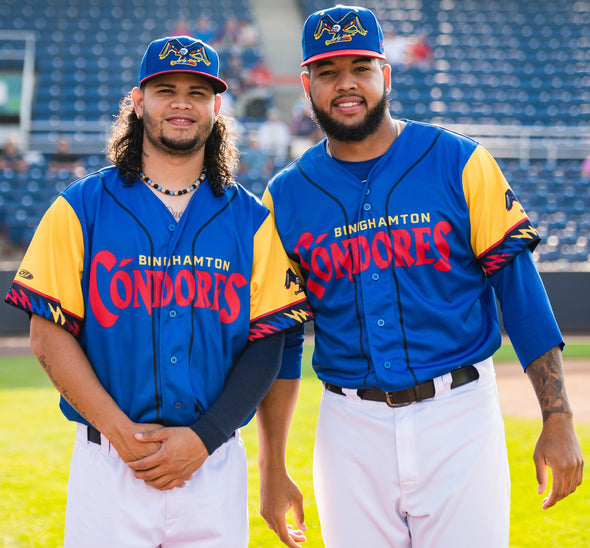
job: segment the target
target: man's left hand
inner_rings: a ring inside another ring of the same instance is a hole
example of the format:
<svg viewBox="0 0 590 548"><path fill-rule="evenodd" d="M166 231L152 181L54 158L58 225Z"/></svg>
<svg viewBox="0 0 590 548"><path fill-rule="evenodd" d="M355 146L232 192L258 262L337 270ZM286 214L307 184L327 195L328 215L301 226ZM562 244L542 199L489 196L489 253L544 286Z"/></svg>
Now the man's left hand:
<svg viewBox="0 0 590 548"><path fill-rule="evenodd" d="M170 427L154 431L139 433L135 436L138 441L145 442L161 442L161 448L155 453L142 459L127 463L134 472L136 477L144 481L148 485L160 490L166 490L184 486L185 482L191 478L192 474L200 468L209 455L205 446L197 434L187 427Z"/></svg>
<svg viewBox="0 0 590 548"><path fill-rule="evenodd" d="M536 445L533 456L539 488L538 494L544 493L548 485L547 465L552 469L553 480L550 493L543 501L543 509L549 508L575 491L582 481L584 463L579 442L574 431L572 416L566 413L553 413L545 420L542 431Z"/></svg>

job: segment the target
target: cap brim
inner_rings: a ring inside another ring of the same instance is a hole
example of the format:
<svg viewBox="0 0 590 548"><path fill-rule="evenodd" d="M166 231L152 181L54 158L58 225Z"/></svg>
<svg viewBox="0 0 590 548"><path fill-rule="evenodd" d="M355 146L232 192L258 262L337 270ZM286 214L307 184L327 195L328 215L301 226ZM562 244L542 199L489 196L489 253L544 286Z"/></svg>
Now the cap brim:
<svg viewBox="0 0 590 548"><path fill-rule="evenodd" d="M146 77L139 82L140 86L147 81L155 77L160 76L165 74L184 73L193 74L204 78L210 81L215 93L222 93L228 90L228 86L223 80L214 77L206 73L199 72L194 70L171 70L169 71L163 71L156 73L149 75L151 76Z"/></svg>
<svg viewBox="0 0 590 548"><path fill-rule="evenodd" d="M333 57L342 56L359 56L372 57L381 59L385 60L386 58L385 54L383 54L373 51L369 50L347 49L341 50L334 50L329 52L325 52L314 56L302 62L300 66L302 67L316 61Z"/></svg>

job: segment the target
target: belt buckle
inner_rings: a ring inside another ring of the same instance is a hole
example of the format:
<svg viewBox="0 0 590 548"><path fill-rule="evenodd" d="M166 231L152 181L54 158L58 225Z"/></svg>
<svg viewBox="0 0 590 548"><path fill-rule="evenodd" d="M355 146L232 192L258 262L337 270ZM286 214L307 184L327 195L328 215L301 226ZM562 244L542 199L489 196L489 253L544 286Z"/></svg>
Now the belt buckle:
<svg viewBox="0 0 590 548"><path fill-rule="evenodd" d="M414 402L409 401L398 403L393 400L393 392L384 392L385 396L385 400L388 406L392 408L395 408L404 407L409 405Z"/></svg>

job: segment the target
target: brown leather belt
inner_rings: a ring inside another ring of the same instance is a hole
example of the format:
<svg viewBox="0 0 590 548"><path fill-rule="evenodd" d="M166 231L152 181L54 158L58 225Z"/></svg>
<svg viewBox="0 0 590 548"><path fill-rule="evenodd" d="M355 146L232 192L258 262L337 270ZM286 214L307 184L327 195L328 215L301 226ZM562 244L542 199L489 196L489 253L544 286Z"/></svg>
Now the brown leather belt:
<svg viewBox="0 0 590 548"><path fill-rule="evenodd" d="M387 403L389 407L400 407L408 405L415 402L419 402L434 397L435 393L434 380L428 380L418 385L402 390L391 392L383 391L377 387L358 389L357 394L360 399ZM451 374L452 378L451 389L467 384L479 378L479 372L475 366L470 365L461 367L452 371ZM337 394L344 395L343 389L336 385L329 383L324 383L327 390Z"/></svg>

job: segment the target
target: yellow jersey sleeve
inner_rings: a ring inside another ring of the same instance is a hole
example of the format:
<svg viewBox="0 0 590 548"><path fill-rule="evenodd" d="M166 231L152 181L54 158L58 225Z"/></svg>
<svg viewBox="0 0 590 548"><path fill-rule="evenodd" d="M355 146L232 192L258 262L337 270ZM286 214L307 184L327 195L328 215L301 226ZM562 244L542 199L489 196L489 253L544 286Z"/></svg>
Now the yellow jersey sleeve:
<svg viewBox="0 0 590 548"><path fill-rule="evenodd" d="M7 302L30 313L39 315L64 327L74 335L78 336L84 316L84 302L81 282L84 264L84 240L80 221L68 202L61 195L45 213L26 252L7 296Z"/></svg>
<svg viewBox="0 0 590 548"><path fill-rule="evenodd" d="M311 319L312 315L300 279L294 271L285 252L276 229L272 215L268 215L254 237L254 258L251 279L251 311L250 340L261 338L303 323Z"/></svg>
<svg viewBox="0 0 590 548"><path fill-rule="evenodd" d="M469 212L471 231L471 246L487 275L491 275L513 260L515 256L527 247L533 249L539 241L539 237L496 162L486 149L479 145L472 154L463 171L463 189Z"/></svg>

